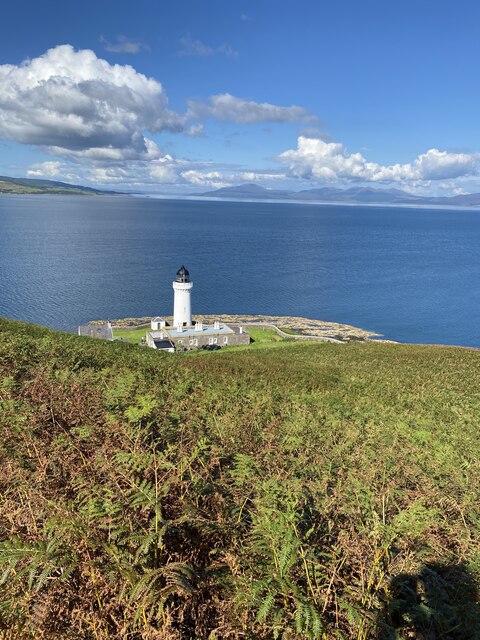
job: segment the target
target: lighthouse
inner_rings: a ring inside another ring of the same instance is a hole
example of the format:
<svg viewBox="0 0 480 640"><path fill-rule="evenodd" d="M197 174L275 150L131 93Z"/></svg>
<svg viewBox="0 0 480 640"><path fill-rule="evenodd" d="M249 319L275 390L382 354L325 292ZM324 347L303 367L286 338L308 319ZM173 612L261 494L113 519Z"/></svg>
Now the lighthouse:
<svg viewBox="0 0 480 640"><path fill-rule="evenodd" d="M174 316L173 323L175 327L182 326L192 326L191 303L191 291L193 284L190 279L189 271L182 265L180 269L177 271L175 281L173 282L174 296Z"/></svg>

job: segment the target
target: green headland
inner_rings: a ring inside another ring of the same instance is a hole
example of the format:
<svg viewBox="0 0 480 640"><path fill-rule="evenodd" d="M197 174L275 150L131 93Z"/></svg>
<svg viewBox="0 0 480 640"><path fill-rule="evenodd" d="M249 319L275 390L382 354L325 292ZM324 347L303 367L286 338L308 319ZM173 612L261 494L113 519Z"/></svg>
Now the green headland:
<svg viewBox="0 0 480 640"><path fill-rule="evenodd" d="M67 638L143 640L158 639L383 639L438 638L468 640L480 637L478 590L480 575L480 473L479 469L480 353L472 349L353 342L348 344L284 342L282 348L226 349L200 357L172 356L133 345L78 337L14 321L0 320L0 637L6 639Z"/></svg>
<svg viewBox="0 0 480 640"><path fill-rule="evenodd" d="M0 194L14 194L18 195L37 194L74 195L103 195L107 194L114 195L113 191L104 191L79 185L74 185L64 182L31 178L15 178L4 176L0 176Z"/></svg>

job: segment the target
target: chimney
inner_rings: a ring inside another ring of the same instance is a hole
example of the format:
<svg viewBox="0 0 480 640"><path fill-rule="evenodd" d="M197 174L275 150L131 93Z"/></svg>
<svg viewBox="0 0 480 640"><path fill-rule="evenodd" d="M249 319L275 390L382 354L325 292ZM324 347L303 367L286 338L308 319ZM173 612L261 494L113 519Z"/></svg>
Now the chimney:
<svg viewBox="0 0 480 640"><path fill-rule="evenodd" d="M243 334L243 327L240 326L239 329L239 333L242 334Z"/></svg>
<svg viewBox="0 0 480 640"><path fill-rule="evenodd" d="M201 322L197 322L195 325L195 330L200 332L201 331L203 330L203 324Z"/></svg>
<svg viewBox="0 0 480 640"><path fill-rule="evenodd" d="M177 326L177 331L178 333L182 333L183 331L183 325L179 323Z"/></svg>
<svg viewBox="0 0 480 640"><path fill-rule="evenodd" d="M220 328L220 322L217 320L215 320L214 323L214 330L219 330Z"/></svg>

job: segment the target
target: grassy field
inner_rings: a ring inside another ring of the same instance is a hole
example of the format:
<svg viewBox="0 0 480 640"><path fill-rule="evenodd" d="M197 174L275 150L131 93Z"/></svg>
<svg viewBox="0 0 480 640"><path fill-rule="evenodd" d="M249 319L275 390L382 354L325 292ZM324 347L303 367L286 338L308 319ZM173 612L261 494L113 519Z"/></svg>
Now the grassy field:
<svg viewBox="0 0 480 640"><path fill-rule="evenodd" d="M273 346L277 347L291 344L288 340L283 338L274 331L274 330L266 328L261 328L245 327L252 339L252 342L250 346L255 348L267 346L271 347Z"/></svg>
<svg viewBox="0 0 480 640"><path fill-rule="evenodd" d="M146 334L150 329L150 326L139 329L119 329L113 331L113 335L114 339L119 340L123 340L128 342L132 344L139 344L142 338L145 338Z"/></svg>
<svg viewBox="0 0 480 640"><path fill-rule="evenodd" d="M258 335L257 348L221 350L204 357L174 357L146 349L63 334L14 321L0 320L0 637L5 640L46 638L145 640L241 639L474 640L480 637L479 585L480 573L480 473L479 468L480 352L466 349L386 344L268 343L268 331Z"/></svg>

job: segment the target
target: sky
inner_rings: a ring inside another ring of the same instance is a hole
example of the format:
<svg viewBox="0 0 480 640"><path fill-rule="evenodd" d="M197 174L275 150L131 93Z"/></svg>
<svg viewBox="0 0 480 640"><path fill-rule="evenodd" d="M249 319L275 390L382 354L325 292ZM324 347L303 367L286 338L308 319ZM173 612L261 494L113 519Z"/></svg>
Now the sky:
<svg viewBox="0 0 480 640"><path fill-rule="evenodd" d="M266 0L102 0L75 2L68 0L27 0L3 5L0 27L0 174L15 177L37 177L115 190L157 194L189 194L249 182L268 188L298 190L323 187L351 187L396 188L419 194L445 195L480 192L480 3L473 1L298 0L294 2Z"/></svg>

